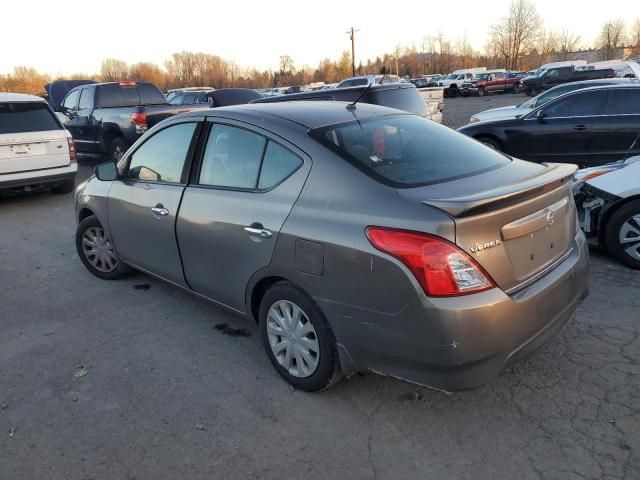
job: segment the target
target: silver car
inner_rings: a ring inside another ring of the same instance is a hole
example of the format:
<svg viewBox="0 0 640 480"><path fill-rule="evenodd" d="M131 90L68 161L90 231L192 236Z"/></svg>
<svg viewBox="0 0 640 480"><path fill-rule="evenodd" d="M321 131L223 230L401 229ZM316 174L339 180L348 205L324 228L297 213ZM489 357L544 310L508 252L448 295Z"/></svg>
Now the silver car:
<svg viewBox="0 0 640 480"><path fill-rule="evenodd" d="M87 269L102 279L116 279L135 268L258 322L260 335L268 356L278 373L296 388L313 391L328 387L343 376L369 370L444 390L473 388L491 381L505 368L552 337L570 319L588 287L588 254L583 233L579 230L570 185L576 166L561 164L538 165L510 158L448 128L410 114L375 105L303 101L235 106L178 115L156 126L132 146L117 166L109 162L96 167L96 175L78 186L76 193L77 251Z"/></svg>

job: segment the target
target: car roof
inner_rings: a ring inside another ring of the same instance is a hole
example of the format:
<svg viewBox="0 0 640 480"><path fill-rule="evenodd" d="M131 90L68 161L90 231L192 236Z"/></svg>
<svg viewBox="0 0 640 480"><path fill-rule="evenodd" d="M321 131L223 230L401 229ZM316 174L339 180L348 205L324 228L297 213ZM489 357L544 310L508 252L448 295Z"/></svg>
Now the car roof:
<svg viewBox="0 0 640 480"><path fill-rule="evenodd" d="M566 87L570 85L583 85L587 86L592 85L595 87L602 86L615 86L619 85L628 86L633 86L637 84L632 80L634 79L622 78L603 78L599 79L595 79L572 82L557 85L548 90L552 90L557 88ZM597 84L607 83L605 85L597 85Z"/></svg>
<svg viewBox="0 0 640 480"><path fill-rule="evenodd" d="M324 101L315 100L307 101L299 100L299 101L267 103L255 103L216 108L208 111L212 114L223 116L236 113L246 116L262 117L266 114L281 118L303 126L310 129L355 120L363 120L371 117L394 114L403 115L412 115L406 112L387 107L364 103L358 103L354 111L346 108L349 102L333 101L334 100ZM179 116L202 116L203 110L184 113ZM203 113L207 116L207 110Z"/></svg>
<svg viewBox="0 0 640 480"><path fill-rule="evenodd" d="M41 97L36 96L32 95L17 93L0 93L0 102L42 102L46 103L46 101Z"/></svg>

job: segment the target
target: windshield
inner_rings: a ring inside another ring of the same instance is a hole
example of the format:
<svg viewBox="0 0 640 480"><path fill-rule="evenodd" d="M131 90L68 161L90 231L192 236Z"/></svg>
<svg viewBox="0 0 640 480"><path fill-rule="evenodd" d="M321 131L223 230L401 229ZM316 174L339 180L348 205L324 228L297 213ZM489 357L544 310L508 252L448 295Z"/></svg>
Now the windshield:
<svg viewBox="0 0 640 480"><path fill-rule="evenodd" d="M342 82L338 85L339 88L357 86L368 85L371 81L367 78L360 78L356 79L352 79L346 80Z"/></svg>
<svg viewBox="0 0 640 480"><path fill-rule="evenodd" d="M368 175L381 183L399 188L414 187L443 182L477 174L506 165L511 161L508 157L462 134L415 115L389 115L362 121L355 121L322 127L311 131L310 135L316 140L333 151Z"/></svg>
<svg viewBox="0 0 640 480"><path fill-rule="evenodd" d="M447 79L454 80L458 79L459 75L457 74L451 74L447 77L446 77Z"/></svg>

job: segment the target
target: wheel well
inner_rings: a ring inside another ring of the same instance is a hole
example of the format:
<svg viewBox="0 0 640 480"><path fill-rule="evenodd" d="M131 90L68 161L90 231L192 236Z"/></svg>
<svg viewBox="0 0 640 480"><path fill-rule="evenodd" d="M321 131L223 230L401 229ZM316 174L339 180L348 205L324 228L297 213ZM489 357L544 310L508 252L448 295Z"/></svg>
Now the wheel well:
<svg viewBox="0 0 640 480"><path fill-rule="evenodd" d="M103 148L106 153L110 153L112 143L115 138L122 137L122 133L112 128L111 128L103 133L103 137L102 141L103 145Z"/></svg>
<svg viewBox="0 0 640 480"><path fill-rule="evenodd" d="M282 277L274 276L269 276L271 277L266 277L260 280L254 287L251 294L251 301L250 305L251 311L254 321L258 322L259 318L259 312L260 304L264 295L269 288L275 284L281 281L285 281L286 279Z"/></svg>
<svg viewBox="0 0 640 480"><path fill-rule="evenodd" d="M504 147L501 141L496 136L492 135L485 134L482 134L478 135L473 137L473 138L478 141L482 142L483 139L487 139L497 143L500 148L501 151L504 151Z"/></svg>
<svg viewBox="0 0 640 480"><path fill-rule="evenodd" d="M606 246L606 235L605 233L612 215L620 208L629 203L633 201L640 200L640 195L635 195L630 197L623 199L607 208L600 219L599 223L598 234L598 241L600 245Z"/></svg>
<svg viewBox="0 0 640 480"><path fill-rule="evenodd" d="M94 215L92 211L89 209L87 208L83 208L79 211L78 216L79 223L90 216Z"/></svg>

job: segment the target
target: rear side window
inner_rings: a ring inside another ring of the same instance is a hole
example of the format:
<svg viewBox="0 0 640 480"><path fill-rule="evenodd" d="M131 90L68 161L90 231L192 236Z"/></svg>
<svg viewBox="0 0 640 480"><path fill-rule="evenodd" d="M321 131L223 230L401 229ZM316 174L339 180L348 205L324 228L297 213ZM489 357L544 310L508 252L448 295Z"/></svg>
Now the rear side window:
<svg viewBox="0 0 640 480"><path fill-rule="evenodd" d="M62 105L66 108L70 110L75 110L76 107L78 103L78 99L80 92L80 90L75 90L71 92L65 97L65 98Z"/></svg>
<svg viewBox="0 0 640 480"><path fill-rule="evenodd" d="M420 117L412 115L389 115L381 118L344 123L313 130L309 133L312 137L376 180L384 184L400 188L414 187L447 181L485 172L506 165L510 162L509 158L464 135Z"/></svg>
<svg viewBox="0 0 640 480"><path fill-rule="evenodd" d="M160 131L151 137L136 150L131 157L128 173L128 178L136 180L163 183L180 183L185 160L190 147L196 123L183 123L168 127Z"/></svg>
<svg viewBox="0 0 640 480"><path fill-rule="evenodd" d="M134 86L123 86L120 87L125 105L139 105L141 102L138 93L138 89Z"/></svg>
<svg viewBox="0 0 640 480"><path fill-rule="evenodd" d="M620 90L613 90L607 106L604 111L604 114L611 115L629 115L631 114L640 115L640 89L624 89Z"/></svg>
<svg viewBox="0 0 640 480"><path fill-rule="evenodd" d="M59 130L62 128L51 111L46 104L38 102L29 103L27 102L17 102L15 103L0 103L0 134L5 134Z"/></svg>
<svg viewBox="0 0 640 480"><path fill-rule="evenodd" d="M193 94L186 94L183 98L182 104L191 104L195 103L195 95Z"/></svg>
<svg viewBox="0 0 640 480"><path fill-rule="evenodd" d="M598 115L602 111L609 92L607 91L588 92L580 92L558 100L554 103L544 108L544 113L549 117L563 117L586 116Z"/></svg>
<svg viewBox="0 0 640 480"><path fill-rule="evenodd" d="M265 137L241 128L218 124L214 124L209 135L201 167L199 183L204 185L248 189L256 189L260 165L266 142Z"/></svg>
<svg viewBox="0 0 640 480"><path fill-rule="evenodd" d="M106 84L98 87L97 97L98 105L103 108L123 106L124 102L121 89L118 84Z"/></svg>
<svg viewBox="0 0 640 480"><path fill-rule="evenodd" d="M269 140L262 164L258 186L259 189L269 189L281 182L290 175L302 165L302 159L287 149Z"/></svg>

